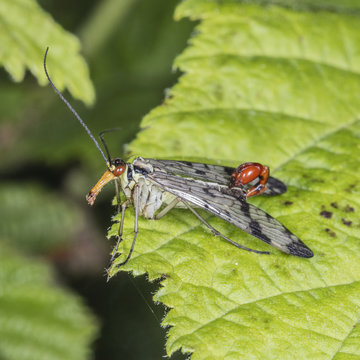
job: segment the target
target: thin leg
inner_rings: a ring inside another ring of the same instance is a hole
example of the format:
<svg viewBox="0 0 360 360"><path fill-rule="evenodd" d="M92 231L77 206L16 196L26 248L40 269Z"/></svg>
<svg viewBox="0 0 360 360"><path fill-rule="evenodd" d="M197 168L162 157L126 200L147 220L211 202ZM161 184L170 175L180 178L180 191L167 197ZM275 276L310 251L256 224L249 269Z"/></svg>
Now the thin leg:
<svg viewBox="0 0 360 360"><path fill-rule="evenodd" d="M187 207L202 223L206 225L209 229L215 236L219 236L230 243L238 248L248 251L260 254L271 254L268 252L264 251L260 251L248 248L237 243L228 238L215 229L204 219L185 201L181 200Z"/></svg>
<svg viewBox="0 0 360 360"><path fill-rule="evenodd" d="M172 201L162 210L154 217L156 221L157 220L158 220L168 213L171 209L175 207L181 200L180 198L176 198Z"/></svg>
<svg viewBox="0 0 360 360"><path fill-rule="evenodd" d="M139 206L139 202L140 198L139 195L140 193L138 187L136 187L134 191L136 191L135 204L134 203L135 215L134 234L133 241L131 247L131 248L127 257L122 263L116 265L116 268L118 268L124 265L128 262L131 257L132 253L134 249L135 244L138 232L138 220Z"/></svg>
<svg viewBox="0 0 360 360"><path fill-rule="evenodd" d="M123 228L125 213L125 211L129 202L129 200L126 200L121 206L121 221L120 223L118 235L118 239L115 247L113 250L112 255L110 261L110 266L111 266L116 256L119 245L122 240Z"/></svg>
<svg viewBox="0 0 360 360"><path fill-rule="evenodd" d="M121 202L119 186L118 180L116 178L115 183L116 196L117 202L117 210L118 214L120 212Z"/></svg>

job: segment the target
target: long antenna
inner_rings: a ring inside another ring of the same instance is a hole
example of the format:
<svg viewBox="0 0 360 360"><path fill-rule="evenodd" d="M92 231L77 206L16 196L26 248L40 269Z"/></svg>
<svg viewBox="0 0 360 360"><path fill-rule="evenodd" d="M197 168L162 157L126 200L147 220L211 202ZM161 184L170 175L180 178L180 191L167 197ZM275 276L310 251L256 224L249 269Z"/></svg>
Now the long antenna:
<svg viewBox="0 0 360 360"><path fill-rule="evenodd" d="M73 108L70 104L56 87L52 81L47 71L46 64L47 55L49 48L50 47L47 47L44 58L44 68L46 76L49 82L55 91L61 99L71 111L75 116L80 123L84 128L90 137L93 141L100 152L106 163L109 164L107 159L99 144L85 123Z"/></svg>
<svg viewBox="0 0 360 360"><path fill-rule="evenodd" d="M99 133L99 137L104 146L107 156L109 160L109 165L111 162L111 158L109 150L105 140L103 136L104 136L105 133L113 132L114 131L119 131L123 129L119 127L117 128L105 129Z"/></svg>

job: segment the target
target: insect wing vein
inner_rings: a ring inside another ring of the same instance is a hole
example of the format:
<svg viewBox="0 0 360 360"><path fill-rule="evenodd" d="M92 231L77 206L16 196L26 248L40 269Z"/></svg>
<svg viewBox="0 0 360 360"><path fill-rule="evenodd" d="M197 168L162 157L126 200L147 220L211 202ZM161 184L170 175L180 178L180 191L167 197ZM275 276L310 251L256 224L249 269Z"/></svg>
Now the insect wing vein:
<svg viewBox="0 0 360 360"><path fill-rule="evenodd" d="M239 193L233 192L229 188L213 183L209 183L201 181L168 174L161 171L155 171L148 175L149 180L156 184L165 190L211 213L284 252L303 257L311 257L313 252L298 238L277 220L262 210L248 203L239 196Z"/></svg>
<svg viewBox="0 0 360 360"><path fill-rule="evenodd" d="M168 173L175 175L182 175L194 178L217 183L220 184L228 185L232 174L234 170L234 168L222 166L212 165L201 163L192 162L186 161L162 160L149 159L144 159L160 170L164 170Z"/></svg>
<svg viewBox="0 0 360 360"><path fill-rule="evenodd" d="M161 171L174 175L179 175L216 183L227 186L229 185L231 176L235 169L236 168L230 167L193 162L185 161L165 160L161 160L146 158L145 161L149 163L155 168ZM269 195L279 195L287 191L287 187L283 182L273 177L269 177L264 194Z"/></svg>

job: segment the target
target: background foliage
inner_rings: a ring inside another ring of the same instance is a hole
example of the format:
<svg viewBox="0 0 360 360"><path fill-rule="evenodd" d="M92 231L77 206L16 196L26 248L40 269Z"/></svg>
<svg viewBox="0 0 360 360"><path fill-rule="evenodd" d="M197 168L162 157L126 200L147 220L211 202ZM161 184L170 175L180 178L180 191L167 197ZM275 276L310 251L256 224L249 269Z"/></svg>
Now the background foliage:
<svg viewBox="0 0 360 360"><path fill-rule="evenodd" d="M44 336L38 347L19 347L21 336L3 325L11 322L24 339L29 332L46 331L43 322L32 321L31 312L43 302L53 305L59 316L72 317L74 321L64 320L63 328L71 333L71 326L79 326L78 348L67 346L77 359L93 357L100 359L114 357L132 359L146 358L157 359L165 354L164 345L165 330L160 327L160 321L152 314L142 296L150 303L155 284L148 284L144 277L135 279L135 287L126 274L107 283L104 270L107 265L111 244L105 237L114 209L110 206L114 188L105 189L94 208L87 207L85 195L104 170L103 160L83 130L49 87L44 77L42 65L45 48L49 45L48 69L57 86L62 89L66 87L70 92L65 94L95 134L107 128L122 127L121 131L107 138L113 155L122 156L124 147L135 136L141 118L164 98L164 90L176 81L177 75L171 70L174 57L184 48L193 25L186 21L174 22L173 15L176 1L158 1L156 6L147 1L52 1L8 0L0 3L1 32L0 37L0 168L0 238L9 251L2 247L0 251L12 266L0 260L0 280L1 324L0 359L69 358L65 353L41 352L40 345L50 348L53 341ZM44 292L44 300L18 295L19 303L11 312L6 304L14 290L3 292L3 286L29 289L27 282L34 282L32 292ZM20 256L29 256L56 267L56 277L45 264L34 265ZM164 308L158 307L153 310L159 319L163 316ZM68 341L65 336L60 340L60 327L57 347ZM82 300L70 294L70 289L81 296ZM50 314L44 310L42 316L51 320ZM57 294L65 287L69 289L63 295ZM72 97L80 99L91 107L85 105ZM31 276L36 268L37 277ZM16 346L8 338L18 342Z"/></svg>
<svg viewBox="0 0 360 360"><path fill-rule="evenodd" d="M101 194L94 209L87 209L83 196L105 168L102 159L81 128L49 88L40 88L31 75L19 84L12 83L7 74L17 81L23 79L25 66L44 83L41 67L43 50L50 45L48 68L56 84L69 89L72 95L89 104L95 99L86 64L79 54L80 42L97 92L96 105L86 110L80 102L74 104L94 132L121 125L122 131L108 138L112 153L121 156L127 143L130 152L144 156L196 159L235 165L248 160L266 162L276 175L289 185L288 193L276 199L257 198L253 202L276 217L304 240L316 253L312 260L304 260L284 255L272 249L273 256L261 257L239 251L213 237L186 211L176 209L159 222L140 221L141 232L133 259L125 269L138 275L148 273L151 280L161 279L161 287L154 297L170 308L163 325L171 325L166 348L169 355L181 347L184 352L194 352L192 359L236 359L240 357L350 359L359 357L359 194L357 169L359 165L359 35L358 3L328 1L258 2L186 0L177 7L176 18L200 19L190 45L174 62L184 74L170 91L164 103L149 113L141 123L142 130L133 142L141 117L162 100L164 90L175 82L176 76L169 73L173 59L184 47L193 25L184 20L177 23L172 20L175 2L158 2L156 7L147 1L49 2L40 4L65 28L78 35L80 40L65 32L33 1L2 1L0 18L13 32L1 32L0 62L4 67L0 81L1 186L0 192L2 253L6 259L0 262L3 309L11 298L23 301L23 317L16 317L17 311L0 314L0 322L16 326L13 334L26 336L24 329L44 329L44 325L31 320L30 312L37 307L53 309L43 316L62 317L67 328L78 326L79 348L72 352L83 358L95 332L95 321L74 296L57 288L66 284L82 295L98 316L102 334L94 346L95 357L158 358L164 353L159 322L164 310L159 308L149 312L140 295L135 295L122 273L106 284L103 274L109 250L103 238L104 230L109 224L111 189ZM264 250L267 246L203 213L220 230L246 245ZM28 263L18 252L40 256L58 266L58 280L51 283L47 265ZM7 358L20 358L12 349L10 336L0 343L0 354ZM37 295L47 283L43 297L23 297L29 279ZM137 278L147 296L159 286ZM129 211L126 221L127 240L131 238L133 215ZM52 346L46 358L66 358L66 354L57 354ZM32 359L39 349L26 349L22 352ZM57 344L70 342L59 332ZM134 297L141 302L135 309Z"/></svg>

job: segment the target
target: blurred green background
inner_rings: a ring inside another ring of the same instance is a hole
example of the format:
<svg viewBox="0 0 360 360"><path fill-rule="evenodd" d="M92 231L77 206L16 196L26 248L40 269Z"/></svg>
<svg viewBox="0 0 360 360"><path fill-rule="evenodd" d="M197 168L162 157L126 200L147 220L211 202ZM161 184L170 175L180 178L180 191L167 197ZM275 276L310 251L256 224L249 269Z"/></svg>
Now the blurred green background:
<svg viewBox="0 0 360 360"><path fill-rule="evenodd" d="M83 129L50 87L40 87L36 79L28 73L23 83L14 83L2 67L0 71L0 147L1 151L0 174L1 179L0 198L0 239L10 247L34 259L42 258L56 269L56 284L81 295L83 301L97 317L101 332L93 345L90 354L95 359L158 359L165 355L165 342L166 330L159 327L166 310L162 306L153 304L151 297L158 284L149 284L144 277L132 279L124 272L107 283L104 270L107 266L113 241L106 240L106 233L115 210L110 204L115 191L110 184L101 194L92 208L87 205L85 195L106 169L103 159ZM142 117L163 100L166 89L173 85L180 74L172 71L172 61L185 47L194 25L186 20L174 22L173 15L177 0L111 0L47 1L41 0L40 4L62 27L79 37L83 47L82 53L88 62L97 97L95 105L89 108L64 93L95 135L104 129L120 127L120 131L108 135L107 140L112 156L123 156L127 145L136 135ZM179 353L172 358L186 358Z"/></svg>

